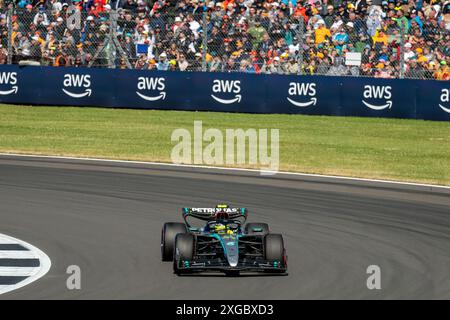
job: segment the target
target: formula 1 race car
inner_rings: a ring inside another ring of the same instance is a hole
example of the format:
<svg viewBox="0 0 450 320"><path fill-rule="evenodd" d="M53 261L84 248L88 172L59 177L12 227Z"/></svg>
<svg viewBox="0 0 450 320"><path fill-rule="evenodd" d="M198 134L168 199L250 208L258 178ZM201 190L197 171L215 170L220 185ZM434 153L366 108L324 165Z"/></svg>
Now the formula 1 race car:
<svg viewBox="0 0 450 320"><path fill-rule="evenodd" d="M163 261L173 261L174 272L179 275L189 273L207 271L214 271L223 272L227 275L238 275L242 271L286 274L287 268L287 258L282 235L269 232L269 226L265 223L245 223L247 219L247 208L231 208L226 205L219 205L214 208L182 208L184 223L167 222L163 225L161 240L161 252ZM188 222L191 217L207 222L203 227L194 227Z"/></svg>

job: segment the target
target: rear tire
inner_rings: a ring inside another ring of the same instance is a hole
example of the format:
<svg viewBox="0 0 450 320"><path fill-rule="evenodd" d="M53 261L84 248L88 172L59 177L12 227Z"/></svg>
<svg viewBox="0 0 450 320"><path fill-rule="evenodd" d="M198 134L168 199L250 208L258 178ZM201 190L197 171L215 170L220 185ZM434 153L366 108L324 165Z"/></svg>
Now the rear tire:
<svg viewBox="0 0 450 320"><path fill-rule="evenodd" d="M247 223L245 226L244 231L246 234L251 235L255 235L268 234L269 232L269 225L266 223ZM254 231L257 230L259 231Z"/></svg>
<svg viewBox="0 0 450 320"><path fill-rule="evenodd" d="M179 275L180 274L189 273L189 270L181 269L179 268L179 264L182 261L190 261L194 258L195 244L195 239L194 235L187 233L181 233L176 236L175 241L175 247L174 251L173 264L174 272Z"/></svg>
<svg viewBox="0 0 450 320"><path fill-rule="evenodd" d="M162 261L172 261L174 255L175 239L178 234L183 234L187 233L187 229L185 224L181 223L169 222L170 223L165 223L162 229L161 238L161 249Z"/></svg>

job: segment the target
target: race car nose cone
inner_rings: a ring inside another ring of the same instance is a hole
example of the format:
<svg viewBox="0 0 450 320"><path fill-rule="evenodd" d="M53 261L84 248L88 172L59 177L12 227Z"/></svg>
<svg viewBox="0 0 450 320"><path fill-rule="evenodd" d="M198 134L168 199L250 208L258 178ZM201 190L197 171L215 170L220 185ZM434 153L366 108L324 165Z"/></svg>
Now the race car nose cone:
<svg viewBox="0 0 450 320"><path fill-rule="evenodd" d="M228 260L230 266L232 267L236 267L238 263L237 259L236 261L232 261Z"/></svg>
<svg viewBox="0 0 450 320"><path fill-rule="evenodd" d="M226 245L227 258L228 264L232 267L236 267L238 263L239 254L238 253L238 247L237 242L233 241L232 242L228 242Z"/></svg>

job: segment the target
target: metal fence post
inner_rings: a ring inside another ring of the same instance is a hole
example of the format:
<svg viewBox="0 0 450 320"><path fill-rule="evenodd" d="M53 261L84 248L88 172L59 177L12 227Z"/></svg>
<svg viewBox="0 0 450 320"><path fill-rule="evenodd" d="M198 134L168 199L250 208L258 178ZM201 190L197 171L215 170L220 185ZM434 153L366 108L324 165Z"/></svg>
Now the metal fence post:
<svg viewBox="0 0 450 320"><path fill-rule="evenodd" d="M13 24L12 19L13 21L13 17L14 11L13 13L13 8L9 8L7 15L7 23L8 33L7 31L8 36L7 45L8 45L7 52L7 62L8 64L12 64L13 52L13 41L12 37L13 29Z"/></svg>
<svg viewBox="0 0 450 320"><path fill-rule="evenodd" d="M116 21L117 19L115 10L111 10L109 14L109 20L110 24L109 29L109 33L108 37L109 37L107 45L108 45L107 51L108 53L108 68L115 68L114 54L115 52L114 47L115 49L114 39L116 27Z"/></svg>
<svg viewBox="0 0 450 320"><path fill-rule="evenodd" d="M203 34L202 45L202 71L205 72L207 71L207 60L206 62L207 54L208 36L207 31L208 33L208 25L207 16L207 12L203 12L202 23Z"/></svg>
<svg viewBox="0 0 450 320"><path fill-rule="evenodd" d="M405 26L402 20L402 24L400 30L400 52L399 71L399 78L402 79L404 78L405 70L405 61L404 57L405 47Z"/></svg>
<svg viewBox="0 0 450 320"><path fill-rule="evenodd" d="M304 45L304 19L301 15L299 22L298 31L297 35L298 39L299 48L297 60L298 66L298 73L300 76L303 72L302 70L303 64L304 48L303 43Z"/></svg>

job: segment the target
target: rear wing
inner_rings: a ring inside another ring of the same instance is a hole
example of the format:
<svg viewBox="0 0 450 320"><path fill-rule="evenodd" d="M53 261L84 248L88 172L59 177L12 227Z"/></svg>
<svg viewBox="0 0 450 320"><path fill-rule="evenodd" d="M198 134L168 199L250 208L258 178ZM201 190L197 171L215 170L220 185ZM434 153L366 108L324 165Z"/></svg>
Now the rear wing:
<svg viewBox="0 0 450 320"><path fill-rule="evenodd" d="M183 218L189 227L189 223L185 220L189 217L193 217L205 221L211 221L215 219L217 213L224 211L228 213L230 220L237 219L241 219L245 222L247 218L247 208L189 208L182 208Z"/></svg>

